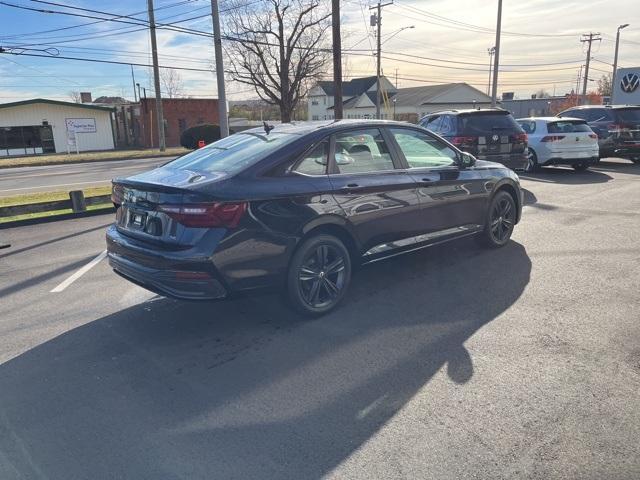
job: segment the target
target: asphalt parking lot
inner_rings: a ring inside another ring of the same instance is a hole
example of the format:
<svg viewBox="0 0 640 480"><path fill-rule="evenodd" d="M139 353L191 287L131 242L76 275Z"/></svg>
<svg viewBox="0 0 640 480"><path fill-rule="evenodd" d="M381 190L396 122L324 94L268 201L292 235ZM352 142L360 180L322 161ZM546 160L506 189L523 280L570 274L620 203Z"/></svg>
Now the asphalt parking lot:
<svg viewBox="0 0 640 480"><path fill-rule="evenodd" d="M277 296L264 295L217 303L186 303L160 298L115 276L101 257L109 215L3 230L0 235L14 245L0 254L0 479L132 479L493 478L640 479L640 166L612 159L585 173L559 168L521 177L527 204L511 243L497 252L482 250L469 238L369 266L357 273L346 301L336 312L317 320L304 320L281 305Z"/></svg>

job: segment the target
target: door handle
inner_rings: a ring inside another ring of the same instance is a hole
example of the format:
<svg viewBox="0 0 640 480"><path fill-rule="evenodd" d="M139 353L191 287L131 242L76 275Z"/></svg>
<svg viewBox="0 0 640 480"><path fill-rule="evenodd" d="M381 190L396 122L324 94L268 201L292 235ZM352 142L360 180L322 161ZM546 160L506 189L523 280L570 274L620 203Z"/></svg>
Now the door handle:
<svg viewBox="0 0 640 480"><path fill-rule="evenodd" d="M429 186L435 184L436 182L435 180L428 178L422 178L420 182L418 183L422 186Z"/></svg>
<svg viewBox="0 0 640 480"><path fill-rule="evenodd" d="M359 187L359 184L355 183L351 183L347 184L347 187L350 188L355 188Z"/></svg>

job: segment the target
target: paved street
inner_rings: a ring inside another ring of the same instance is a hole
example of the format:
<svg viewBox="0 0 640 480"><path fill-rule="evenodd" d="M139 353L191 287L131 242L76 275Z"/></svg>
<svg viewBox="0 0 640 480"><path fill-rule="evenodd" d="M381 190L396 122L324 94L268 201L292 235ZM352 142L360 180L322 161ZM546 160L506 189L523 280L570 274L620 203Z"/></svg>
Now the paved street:
<svg viewBox="0 0 640 480"><path fill-rule="evenodd" d="M31 167L20 167L4 169L0 169L0 197L6 197L26 193L43 191L74 190L80 190L91 187L109 185L112 178L119 176L128 176L170 161L172 157L158 157L152 158L97 162L74 164Z"/></svg>
<svg viewBox="0 0 640 480"><path fill-rule="evenodd" d="M158 297L117 277L102 259L72 282L66 280L104 251L104 230L112 217L100 216L0 231L14 246L0 252L0 479L281 479L367 479L548 478L640 479L640 167L625 161L608 161L585 173L559 168L521 177L527 204L512 241L502 250L486 251L467 239L367 266L356 275L345 303L334 314L306 321L282 306L277 297L266 295L215 303L184 303ZM92 177L58 171L60 184L113 177L116 162L92 165ZM8 178L2 170L0 189L36 186L38 177ZM82 165L55 168L83 171Z"/></svg>

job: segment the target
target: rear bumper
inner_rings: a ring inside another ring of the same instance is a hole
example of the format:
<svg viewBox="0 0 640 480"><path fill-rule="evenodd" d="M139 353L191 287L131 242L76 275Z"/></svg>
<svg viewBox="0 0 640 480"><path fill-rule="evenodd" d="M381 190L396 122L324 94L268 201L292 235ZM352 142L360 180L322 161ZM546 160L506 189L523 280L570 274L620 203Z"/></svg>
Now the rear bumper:
<svg viewBox="0 0 640 480"><path fill-rule="evenodd" d="M522 170L526 168L528 161L527 155L524 153L519 154L514 154L480 155L476 158L483 160L489 161L502 164L509 168L513 170Z"/></svg>
<svg viewBox="0 0 640 480"><path fill-rule="evenodd" d="M544 166L551 165L577 165L586 163L589 165L593 165L599 162L599 155L594 155L590 157L571 158L557 157L552 157L548 159L544 162L539 164Z"/></svg>
<svg viewBox="0 0 640 480"><path fill-rule="evenodd" d="M187 300L210 300L228 297L228 289L212 263L209 259L187 260L180 255L173 252L151 252L135 246L131 241L123 237L113 225L107 231L107 241L108 261L115 272L132 282L155 293L165 296Z"/></svg>

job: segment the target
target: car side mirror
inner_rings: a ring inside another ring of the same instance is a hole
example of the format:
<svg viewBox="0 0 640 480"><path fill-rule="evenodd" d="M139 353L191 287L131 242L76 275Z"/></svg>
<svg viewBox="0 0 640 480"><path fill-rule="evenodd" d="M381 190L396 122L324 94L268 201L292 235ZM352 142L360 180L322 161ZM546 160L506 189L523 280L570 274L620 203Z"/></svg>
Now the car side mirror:
<svg viewBox="0 0 640 480"><path fill-rule="evenodd" d="M467 152L461 152L460 159L460 166L463 168L469 168L474 166L476 162L476 160L474 156Z"/></svg>

